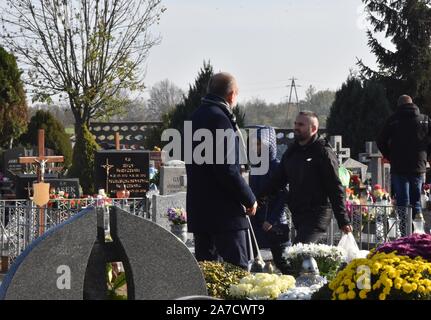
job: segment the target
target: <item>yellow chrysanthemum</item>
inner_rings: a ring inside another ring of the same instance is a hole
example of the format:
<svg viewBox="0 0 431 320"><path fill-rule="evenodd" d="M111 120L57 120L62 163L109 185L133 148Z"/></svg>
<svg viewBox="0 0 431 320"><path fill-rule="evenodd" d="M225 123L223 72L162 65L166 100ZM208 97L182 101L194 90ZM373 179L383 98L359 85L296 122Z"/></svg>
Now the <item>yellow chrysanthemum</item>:
<svg viewBox="0 0 431 320"><path fill-rule="evenodd" d="M351 300L355 299L356 295L357 294L353 291L349 291L347 294L347 298Z"/></svg>
<svg viewBox="0 0 431 320"><path fill-rule="evenodd" d="M342 286L338 287L335 291L336 293L341 294L344 292L344 288L345 287Z"/></svg>
<svg viewBox="0 0 431 320"><path fill-rule="evenodd" d="M366 299L367 297L367 292L365 290L361 290L359 293L360 300L361 299Z"/></svg>
<svg viewBox="0 0 431 320"><path fill-rule="evenodd" d="M406 284L403 284L402 288L404 292L408 294L412 292L412 285L408 283L404 283Z"/></svg>
<svg viewBox="0 0 431 320"><path fill-rule="evenodd" d="M341 293L338 298L340 299L338 300L346 300L347 298L347 294L345 293Z"/></svg>

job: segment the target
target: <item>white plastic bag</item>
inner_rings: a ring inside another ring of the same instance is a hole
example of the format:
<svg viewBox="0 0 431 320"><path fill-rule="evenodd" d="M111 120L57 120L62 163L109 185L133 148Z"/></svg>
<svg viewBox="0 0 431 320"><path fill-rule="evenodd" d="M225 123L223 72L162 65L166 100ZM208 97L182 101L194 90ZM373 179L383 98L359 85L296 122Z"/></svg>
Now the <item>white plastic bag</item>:
<svg viewBox="0 0 431 320"><path fill-rule="evenodd" d="M346 257L345 258L347 263L348 263L353 260L353 259L358 258L362 255L352 233L350 232L348 233L343 235L340 240L338 247L342 248L345 252L346 253Z"/></svg>

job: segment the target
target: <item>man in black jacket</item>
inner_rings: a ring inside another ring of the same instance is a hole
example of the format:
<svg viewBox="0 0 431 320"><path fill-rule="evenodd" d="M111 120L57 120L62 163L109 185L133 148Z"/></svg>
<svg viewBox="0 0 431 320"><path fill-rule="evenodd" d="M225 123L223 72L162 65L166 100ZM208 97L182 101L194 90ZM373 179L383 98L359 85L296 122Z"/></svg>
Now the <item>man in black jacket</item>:
<svg viewBox="0 0 431 320"><path fill-rule="evenodd" d="M409 205L413 206L413 218L422 218L422 208L420 198L426 170L427 160L427 149L429 148L431 131L431 122L428 116L421 114L418 107L414 104L410 96L406 95L401 95L398 100L396 112L388 118L377 140L377 144L384 157L390 161L391 167L391 180L397 206L405 207Z"/></svg>
<svg viewBox="0 0 431 320"><path fill-rule="evenodd" d="M294 124L295 141L284 154L277 173L273 175L270 182L263 193L258 195L260 199L272 195L282 187L288 185L288 197L287 201L292 217L296 232L295 243L312 243L317 241L327 229L331 220L331 212L328 200L329 199L339 227L344 233L352 232L352 228L346 214L344 198L344 189L338 175L338 161L329 143L318 135L318 120L315 113L308 111L299 112Z"/></svg>
<svg viewBox="0 0 431 320"><path fill-rule="evenodd" d="M248 267L247 229L250 227L245 215L255 215L257 204L254 194L242 176L238 156L233 163L228 158L228 153L233 150L226 145L218 156L217 153L221 151L216 147L226 143L225 138L218 142L216 131L231 132L237 131L236 119L232 113L232 109L236 104L238 89L236 81L229 73L218 73L211 78L208 87L208 93L202 101L201 105L193 114L191 118L193 135L197 130L204 129L209 130L215 140L213 156L210 162L198 163L194 156L191 165L186 162L187 178L187 198L188 230L194 234L195 246L195 256L198 261L222 259L227 262L246 268ZM194 141L192 149L194 155L198 142ZM234 153L238 154L239 146L236 142ZM222 163L216 159L223 159Z"/></svg>

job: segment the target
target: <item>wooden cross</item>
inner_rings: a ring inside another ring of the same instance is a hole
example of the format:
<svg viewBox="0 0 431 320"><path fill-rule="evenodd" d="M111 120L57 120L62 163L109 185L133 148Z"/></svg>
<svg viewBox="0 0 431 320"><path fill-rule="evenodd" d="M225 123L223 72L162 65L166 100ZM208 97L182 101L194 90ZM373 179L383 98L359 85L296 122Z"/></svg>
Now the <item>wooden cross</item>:
<svg viewBox="0 0 431 320"><path fill-rule="evenodd" d="M120 150L120 135L117 131L115 134L115 148L116 150Z"/></svg>
<svg viewBox="0 0 431 320"><path fill-rule="evenodd" d="M38 129L38 157L19 157L19 163L24 164L32 164L37 163L37 182L41 182L44 181L44 175L46 167L46 163L55 163L64 162L64 156L45 156L45 148L44 129Z"/></svg>
<svg viewBox="0 0 431 320"><path fill-rule="evenodd" d="M110 168L111 170L114 166L115 165L110 165L107 157L106 159L106 163L105 165L101 165L101 167L103 167L106 171L106 186L105 193L108 194L109 194L108 189L108 184L109 174Z"/></svg>
<svg viewBox="0 0 431 320"><path fill-rule="evenodd" d="M44 129L38 129L38 157L19 157L19 163L26 164L31 163L29 164L37 163L37 182L39 183L44 181L44 176L46 165L46 163L50 163L63 162L65 157L61 156L45 156L45 148ZM45 209L46 205L38 206L39 210L39 235L42 235L45 231Z"/></svg>

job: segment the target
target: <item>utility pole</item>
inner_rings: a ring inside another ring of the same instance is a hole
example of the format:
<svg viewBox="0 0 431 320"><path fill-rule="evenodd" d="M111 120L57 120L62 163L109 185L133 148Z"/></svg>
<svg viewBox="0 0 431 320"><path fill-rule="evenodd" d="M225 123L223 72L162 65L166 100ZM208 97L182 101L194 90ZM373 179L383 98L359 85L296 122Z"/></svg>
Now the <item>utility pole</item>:
<svg viewBox="0 0 431 320"><path fill-rule="evenodd" d="M299 113L299 102L297 92L297 87L301 87L295 83L296 78L292 77L292 78L288 80L291 80L291 84L286 86L291 88L290 89L288 104L287 111L287 120L289 120L292 104L292 94L294 90L296 101L296 107Z"/></svg>

